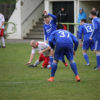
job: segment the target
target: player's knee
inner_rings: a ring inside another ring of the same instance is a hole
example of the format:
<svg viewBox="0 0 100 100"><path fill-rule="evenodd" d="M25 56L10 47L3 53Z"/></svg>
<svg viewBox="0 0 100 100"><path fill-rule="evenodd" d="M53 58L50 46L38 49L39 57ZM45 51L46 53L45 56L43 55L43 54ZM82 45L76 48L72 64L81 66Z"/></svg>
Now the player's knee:
<svg viewBox="0 0 100 100"><path fill-rule="evenodd" d="M52 62L57 64L58 62L58 60L55 60Z"/></svg>
<svg viewBox="0 0 100 100"><path fill-rule="evenodd" d="M73 61L72 59L70 62L71 65L71 63L75 63L74 59Z"/></svg>
<svg viewBox="0 0 100 100"><path fill-rule="evenodd" d="M83 50L83 54L86 54L88 52L85 50Z"/></svg>

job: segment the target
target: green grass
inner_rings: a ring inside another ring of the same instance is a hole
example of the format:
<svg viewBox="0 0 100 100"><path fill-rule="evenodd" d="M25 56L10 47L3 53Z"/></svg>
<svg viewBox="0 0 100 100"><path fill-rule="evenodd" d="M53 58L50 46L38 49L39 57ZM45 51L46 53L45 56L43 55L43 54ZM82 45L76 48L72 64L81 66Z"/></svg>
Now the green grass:
<svg viewBox="0 0 100 100"><path fill-rule="evenodd" d="M41 69L39 65L37 68L29 68L24 64L28 61L30 53L31 53L31 48L28 44L22 43L14 43L10 44L7 44L7 48L5 49L0 48L0 100L100 100L100 71L95 71L94 72L93 67L96 66L96 59L95 54L94 54L91 52L90 51L88 52L91 64L91 66L89 67L84 66L85 61L84 60L81 51L81 49L79 48L76 54L75 58L76 64L77 62L79 74L81 78L81 82L79 83L76 82L74 76L73 71L72 73L71 69L69 65L68 68L65 68L61 61L60 63L59 63L55 78L55 82L51 83L50 83L46 80L49 78L50 74L50 70L46 69ZM33 62L38 58L38 54L36 54Z"/></svg>

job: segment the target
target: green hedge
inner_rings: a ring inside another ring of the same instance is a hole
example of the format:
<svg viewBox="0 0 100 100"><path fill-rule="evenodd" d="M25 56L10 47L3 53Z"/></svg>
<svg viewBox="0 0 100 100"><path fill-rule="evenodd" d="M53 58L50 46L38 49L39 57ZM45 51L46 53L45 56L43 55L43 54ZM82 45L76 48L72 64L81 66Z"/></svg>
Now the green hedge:
<svg viewBox="0 0 100 100"><path fill-rule="evenodd" d="M3 3L11 4L15 4L16 2L16 0L0 0L0 4L5 4Z"/></svg>

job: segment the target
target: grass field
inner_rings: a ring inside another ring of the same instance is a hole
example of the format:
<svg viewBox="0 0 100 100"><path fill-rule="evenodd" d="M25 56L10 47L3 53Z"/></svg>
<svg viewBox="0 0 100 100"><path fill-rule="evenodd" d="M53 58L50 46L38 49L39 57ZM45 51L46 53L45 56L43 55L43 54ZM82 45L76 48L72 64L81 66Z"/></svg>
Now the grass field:
<svg viewBox="0 0 100 100"><path fill-rule="evenodd" d="M89 67L84 66L85 60L84 62L80 47L78 50L75 57L75 60L78 66L78 70L81 78L81 82L79 83L76 82L74 76L73 72L71 70L70 66L69 66L66 68L61 62L59 63L57 72L55 78L55 82L51 83L50 83L46 80L49 78L50 74L50 70L46 69L41 69L40 65L36 68L29 68L24 64L28 61L31 50L31 48L28 44L22 43L10 43L12 44L7 44L7 48L5 49L0 48L0 100L100 100L100 71L94 71L93 68L96 64L95 58L95 54L89 51L88 53L90 58L91 66ZM34 61L38 58L38 54L36 55L35 56Z"/></svg>

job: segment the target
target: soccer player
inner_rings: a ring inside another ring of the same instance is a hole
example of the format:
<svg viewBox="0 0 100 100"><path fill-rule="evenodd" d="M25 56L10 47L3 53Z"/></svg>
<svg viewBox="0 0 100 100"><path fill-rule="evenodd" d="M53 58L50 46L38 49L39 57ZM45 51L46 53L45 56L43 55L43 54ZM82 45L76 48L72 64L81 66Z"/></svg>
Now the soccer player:
<svg viewBox="0 0 100 100"><path fill-rule="evenodd" d="M7 47L5 45L4 32L4 24L5 20L4 15L0 13L0 37L2 41L2 48L3 48ZM0 45L0 47L1 47L1 46Z"/></svg>
<svg viewBox="0 0 100 100"><path fill-rule="evenodd" d="M38 42L34 40L33 39L30 43L30 44L32 48L32 52L29 60L27 64L27 65L31 66L29 67L35 67L41 63L43 61L44 61L42 65L42 68L46 68L48 66L49 62L49 58L50 48L48 44L44 42L39 42L38 40ZM32 61L35 53L37 50L40 55L39 60L36 61L35 64L30 65L28 64L31 64Z"/></svg>
<svg viewBox="0 0 100 100"><path fill-rule="evenodd" d="M80 46L82 46L82 36L84 36L83 41L83 49L82 47L83 51L83 55L85 60L87 64L85 65L89 66L90 64L88 56L87 51L90 47L91 51L93 51L95 47L95 43L94 40L90 40L90 37L93 31L93 27L92 24L88 24L86 23L86 19L82 19L80 23L80 26L78 31L79 41Z"/></svg>
<svg viewBox="0 0 100 100"><path fill-rule="evenodd" d="M92 18L93 30L93 34L91 34L90 39L91 40L94 38L96 42L95 43L96 59L97 63L97 67L93 68L96 70L100 70L100 18L98 18L96 12L95 11L91 11L90 16Z"/></svg>
<svg viewBox="0 0 100 100"><path fill-rule="evenodd" d="M78 41L76 37L71 33L67 31L63 30L63 26L59 24L57 27L57 29L60 29L55 31L51 34L51 35L49 39L49 44L53 50L55 47L54 60L52 64L51 75L51 76L48 80L49 82L53 82L54 80L55 73L57 69L57 67L58 61L63 59L65 54L65 56L66 56L70 63L70 65L75 75L76 80L79 82L80 80L80 78L78 74L77 67L77 66L74 60L73 56L75 51L77 50L78 46ZM55 45L53 44L56 43ZM74 42L74 47L73 45Z"/></svg>
<svg viewBox="0 0 100 100"><path fill-rule="evenodd" d="M44 11L44 27L43 25L44 29L45 42L48 43L48 40L52 32L56 30L56 20L57 20L56 16L50 13L47 13L47 11ZM50 66L52 64L53 60L53 53L54 55L52 48L51 50L50 55L49 59L50 57Z"/></svg>
<svg viewBox="0 0 100 100"><path fill-rule="evenodd" d="M48 42L48 40L52 32L56 30L56 21L57 19L55 15L48 13L46 12L48 11L44 11L44 27L43 25L44 29L45 41L47 44ZM50 58L49 56L50 61L50 65L51 65L53 61L53 57L54 53L52 49L51 48L50 54ZM68 66L68 65L63 58L63 62L66 67Z"/></svg>

